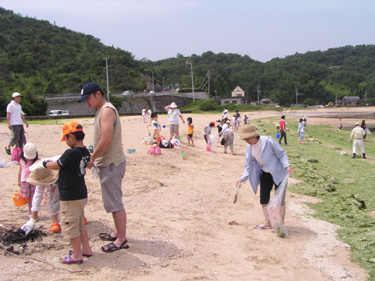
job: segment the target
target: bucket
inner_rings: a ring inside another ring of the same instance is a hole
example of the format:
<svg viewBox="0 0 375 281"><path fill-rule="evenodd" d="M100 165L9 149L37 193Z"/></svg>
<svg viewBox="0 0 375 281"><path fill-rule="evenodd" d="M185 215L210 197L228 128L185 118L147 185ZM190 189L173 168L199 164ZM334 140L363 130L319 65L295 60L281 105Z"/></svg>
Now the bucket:
<svg viewBox="0 0 375 281"><path fill-rule="evenodd" d="M279 137L280 139L280 134L278 132L276 135L277 140Z"/></svg>
<svg viewBox="0 0 375 281"><path fill-rule="evenodd" d="M12 195L12 196L14 204L16 207L20 207L26 205L28 201L27 199L20 196L18 192Z"/></svg>
<svg viewBox="0 0 375 281"><path fill-rule="evenodd" d="M0 158L0 168L4 167L5 166L7 162L5 158Z"/></svg>

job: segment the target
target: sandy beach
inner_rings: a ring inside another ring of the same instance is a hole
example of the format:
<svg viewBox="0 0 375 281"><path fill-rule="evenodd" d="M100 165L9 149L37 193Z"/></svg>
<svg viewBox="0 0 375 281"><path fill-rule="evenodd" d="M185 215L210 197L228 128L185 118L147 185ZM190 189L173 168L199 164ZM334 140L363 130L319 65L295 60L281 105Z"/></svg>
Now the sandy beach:
<svg viewBox="0 0 375 281"><path fill-rule="evenodd" d="M17 255L0 250L0 280L216 280L366 280L367 273L357 265L350 262L350 247L337 239L336 226L311 218L311 211L305 204L317 202L316 198L291 193L287 193L287 207L286 222L289 238L280 238L269 230L254 229L254 225L262 223L263 219L259 202L259 194L255 197L248 182L242 186L237 203L233 204L236 182L243 173L246 143L239 138L239 133L235 133L235 150L238 155L224 154L221 146L216 153L206 152L203 131L205 124L220 119L220 114L184 114L184 120L191 115L195 126L195 147L187 146L187 125L180 122L180 133L182 137L182 145L173 149L162 149L162 155L156 156L146 155L150 145L142 144L142 139L148 137L148 131L140 116L121 117L124 150L128 155L126 173L123 183L124 201L128 217L127 232L130 249L117 251L113 253L104 253L99 249L105 243L97 236L101 232L109 232L113 226L112 216L106 213L102 204L99 181L88 171L86 179L89 195L85 213L88 220L87 228L94 253L92 258L85 258L83 265L64 265L59 262L61 258L68 255L70 244L62 235L49 233L50 218L45 208L41 209L37 227L48 234L40 240L27 243L27 247L20 250L21 254ZM1 205L0 224L3 228L20 227L27 221L27 206L15 208L11 196L17 189L17 176L19 165L7 165L0 169L0 201ZM59 155L67 149L65 142L60 142L63 121L59 120L55 125L31 125L27 130L29 142L35 143L41 158ZM10 132L4 121L0 126L0 156L10 161L10 156L5 154L4 147L9 141ZM292 119L290 111L280 112L241 112L243 118L245 113L252 119L284 115ZM91 145L93 138L93 119L79 119L86 133L85 146ZM308 124L326 124L338 127L338 119L308 118ZM166 115L160 115L159 120L162 125L168 124ZM352 125L359 120L345 119L344 124ZM317 109L313 112L336 111L341 109ZM170 136L166 127L161 133L166 137ZM127 148L133 148L137 151L131 154L127 153ZM375 124L373 120L366 120L368 125ZM291 176L290 185L297 181ZM182 153L186 154L187 160L182 159ZM300 117L310 115L301 112ZM369 112L375 108L367 108Z"/></svg>

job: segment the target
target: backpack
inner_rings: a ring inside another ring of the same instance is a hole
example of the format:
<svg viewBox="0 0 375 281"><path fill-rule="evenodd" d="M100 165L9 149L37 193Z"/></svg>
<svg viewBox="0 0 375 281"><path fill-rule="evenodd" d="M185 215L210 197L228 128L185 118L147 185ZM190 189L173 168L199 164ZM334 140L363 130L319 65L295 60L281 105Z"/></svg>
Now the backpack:
<svg viewBox="0 0 375 281"><path fill-rule="evenodd" d="M13 162L14 161L19 163L20 161L21 154L23 151L23 149L21 148L14 148L13 150L12 157L11 161Z"/></svg>
<svg viewBox="0 0 375 281"><path fill-rule="evenodd" d="M147 153L150 155L159 155L161 154L161 150L159 146L151 146Z"/></svg>

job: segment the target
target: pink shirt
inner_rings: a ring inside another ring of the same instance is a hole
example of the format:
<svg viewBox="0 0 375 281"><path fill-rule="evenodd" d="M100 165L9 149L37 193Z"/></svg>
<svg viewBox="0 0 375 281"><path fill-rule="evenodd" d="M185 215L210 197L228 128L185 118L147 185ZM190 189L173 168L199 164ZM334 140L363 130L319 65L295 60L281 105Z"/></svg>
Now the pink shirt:
<svg viewBox="0 0 375 281"><path fill-rule="evenodd" d="M280 130L284 130L285 132L286 126L285 120L281 119L283 120L280 120Z"/></svg>
<svg viewBox="0 0 375 281"><path fill-rule="evenodd" d="M20 164L21 173L20 176L20 181L22 182L26 182L31 172L29 169L29 167L33 164L31 160L27 160L25 163L25 161L21 159Z"/></svg>

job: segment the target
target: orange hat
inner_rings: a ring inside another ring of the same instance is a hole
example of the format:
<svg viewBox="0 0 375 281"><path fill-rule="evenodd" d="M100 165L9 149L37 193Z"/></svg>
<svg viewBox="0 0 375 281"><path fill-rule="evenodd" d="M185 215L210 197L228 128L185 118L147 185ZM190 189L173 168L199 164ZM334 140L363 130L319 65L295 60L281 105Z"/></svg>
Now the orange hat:
<svg viewBox="0 0 375 281"><path fill-rule="evenodd" d="M77 132L79 131L83 131L83 128L78 122L74 121L70 121L64 124L62 129L63 135L61 139L61 141L65 141L65 136L71 133Z"/></svg>

